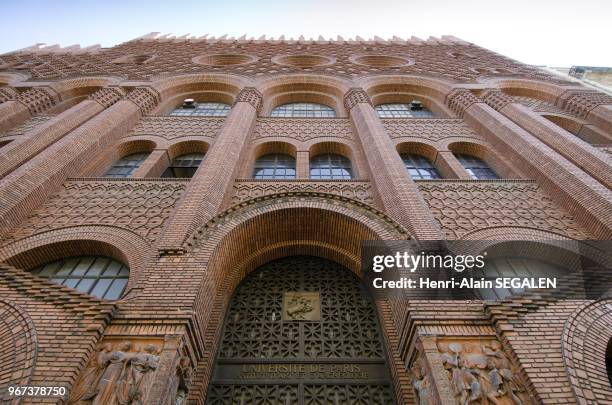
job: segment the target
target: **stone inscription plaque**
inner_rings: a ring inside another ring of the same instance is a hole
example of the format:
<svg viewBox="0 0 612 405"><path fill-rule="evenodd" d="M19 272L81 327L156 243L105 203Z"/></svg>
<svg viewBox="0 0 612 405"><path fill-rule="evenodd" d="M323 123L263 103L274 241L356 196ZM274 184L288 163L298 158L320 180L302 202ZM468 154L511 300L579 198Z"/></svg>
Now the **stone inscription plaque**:
<svg viewBox="0 0 612 405"><path fill-rule="evenodd" d="M285 292L283 296L282 319L284 321L320 321L321 315L320 292Z"/></svg>
<svg viewBox="0 0 612 405"><path fill-rule="evenodd" d="M276 381L297 380L314 381L353 380L374 380L387 378L387 372L384 364L368 363L266 363L244 364L220 364L216 373L215 378L230 380L259 380Z"/></svg>

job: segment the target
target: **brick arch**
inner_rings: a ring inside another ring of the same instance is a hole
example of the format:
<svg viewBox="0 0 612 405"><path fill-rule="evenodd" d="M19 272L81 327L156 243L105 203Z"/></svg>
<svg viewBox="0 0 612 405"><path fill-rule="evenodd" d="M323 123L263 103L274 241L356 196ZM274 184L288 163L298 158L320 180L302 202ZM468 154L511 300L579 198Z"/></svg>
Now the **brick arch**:
<svg viewBox="0 0 612 405"><path fill-rule="evenodd" d="M420 140L418 141L401 141L396 144L396 149L399 154L415 154L423 156L427 158L433 164L436 160L437 155L439 151L438 146L434 142L426 140Z"/></svg>
<svg viewBox="0 0 612 405"><path fill-rule="evenodd" d="M58 114L86 99L92 94L104 87L118 84L121 78L113 77L107 77L101 76L99 77L79 77L63 80L58 82L54 82L50 85L60 96L60 102L48 110L47 113L52 114Z"/></svg>
<svg viewBox="0 0 612 405"><path fill-rule="evenodd" d="M148 258L142 252L150 252L150 246L148 242L133 232L115 226L97 225L95 226L76 226L57 229L36 234L16 241L0 248L0 262L5 262L16 267L29 270L43 264L69 256L88 255L101 255L111 257L129 266L130 274L126 292L137 284L137 280Z"/></svg>
<svg viewBox="0 0 612 405"><path fill-rule="evenodd" d="M262 116L269 116L274 107L284 104L294 102L311 102L326 105L334 109L338 117L346 117L347 113L344 107L343 97L350 87L349 83L342 79L317 75L286 75L262 80L257 83L257 87L261 92L263 96L263 107L261 113Z"/></svg>
<svg viewBox="0 0 612 405"><path fill-rule="evenodd" d="M242 88L253 85L251 80L245 77L227 74L190 74L184 75L164 77L154 80L152 85L159 93L161 97L161 102L152 112L153 115L167 115L171 110L175 108L186 98L193 98L200 101L222 102L231 105Z"/></svg>
<svg viewBox="0 0 612 405"><path fill-rule="evenodd" d="M437 115L443 117L452 117L455 115L445 106L445 100L446 96L451 90L454 82L446 81L441 79L424 76L407 76L381 75L378 76L362 78L359 82L361 86L369 95L374 105L385 103L398 102L409 102L416 98L422 101L425 106Z"/></svg>
<svg viewBox="0 0 612 405"><path fill-rule="evenodd" d="M210 145L207 142L195 139L185 140L177 139L177 141L167 144L167 150L168 156L171 160L181 155L189 153L201 153L206 154Z"/></svg>
<svg viewBox="0 0 612 405"><path fill-rule="evenodd" d="M38 349L38 341L35 326L33 322L25 310L18 305L6 300L0 299L0 356L3 360L0 363L0 387L17 386L24 386L30 383L36 362ZM3 389L0 393L0 401L12 402L10 398L7 391Z"/></svg>
<svg viewBox="0 0 612 405"><path fill-rule="evenodd" d="M147 152L149 153L158 146L153 140L143 139L136 140L130 139L120 143L116 147L119 158L121 158L130 154Z"/></svg>
<svg viewBox="0 0 612 405"><path fill-rule="evenodd" d="M514 78L489 78L483 82L503 91L503 92L513 96L521 96L533 98L551 103L556 104L558 97L563 93L568 90L577 88L576 86L568 87L549 82L530 79ZM579 89L584 90L581 86Z"/></svg>
<svg viewBox="0 0 612 405"><path fill-rule="evenodd" d="M606 368L606 354L609 343L612 339L612 299L607 299L586 304L575 311L565 323L562 339L562 346L563 358L567 374L570 380L573 392L578 402L582 404L593 404L604 403L612 397L612 390Z"/></svg>
<svg viewBox="0 0 612 405"><path fill-rule="evenodd" d="M359 246L361 240L382 239L405 239L410 237L388 217L371 207L345 198L328 196L320 193L288 193L254 199L231 208L198 230L190 242L194 249L192 253L196 262L207 263L205 279L197 292L195 312L208 316L204 345L206 352L198 364L198 379L202 381L202 390L206 390L215 358L215 348L219 338L224 314L233 290L249 273L261 265L279 258L297 255L307 255L325 258L341 264L360 276L360 257Z"/></svg>

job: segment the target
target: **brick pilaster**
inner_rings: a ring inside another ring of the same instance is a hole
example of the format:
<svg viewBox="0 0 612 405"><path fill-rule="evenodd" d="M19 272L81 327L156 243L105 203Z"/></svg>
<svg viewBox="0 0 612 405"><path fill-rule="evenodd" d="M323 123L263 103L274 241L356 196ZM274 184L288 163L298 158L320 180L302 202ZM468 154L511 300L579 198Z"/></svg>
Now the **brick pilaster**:
<svg viewBox="0 0 612 405"><path fill-rule="evenodd" d="M296 166L296 179L309 179L309 151L297 151Z"/></svg>
<svg viewBox="0 0 612 405"><path fill-rule="evenodd" d="M437 153L436 158L434 164L440 171L443 178L471 180L472 178L465 168L461 164L455 156L452 151L441 151Z"/></svg>
<svg viewBox="0 0 612 405"><path fill-rule="evenodd" d="M36 127L16 140L7 145L5 154L0 155L0 178L4 177L16 169L26 161L42 151L91 118L120 100L125 93L117 88L106 88L98 91L85 100Z"/></svg>
<svg viewBox="0 0 612 405"><path fill-rule="evenodd" d="M254 88L244 88L239 94L214 143L208 152L205 159L191 180L186 191L186 195L169 221L158 247L161 252L170 252L181 251L183 244L199 225L204 223L215 215L222 205L226 193L230 192L239 164L239 160L248 138L256 122L257 112L261 109L262 101L261 93Z"/></svg>
<svg viewBox="0 0 612 405"><path fill-rule="evenodd" d="M133 178L151 178L160 177L169 164L170 160L166 149L154 149L139 168L130 176Z"/></svg>
<svg viewBox="0 0 612 405"><path fill-rule="evenodd" d="M587 227L597 238L608 239L612 238L612 192L582 170L525 130L474 95L469 90L456 89L447 96L447 104L465 119L466 123L489 142L497 152L509 158L525 169L554 199Z"/></svg>
<svg viewBox="0 0 612 405"><path fill-rule="evenodd" d="M410 178L400 157L395 148L391 139L386 132L366 92L358 88L353 88L345 94L345 106L350 113L350 117L362 146L372 179L377 189L387 214L404 227L416 238L420 240L439 240L443 239L439 226L421 195L415 182Z"/></svg>
<svg viewBox="0 0 612 405"><path fill-rule="evenodd" d="M529 108L517 102L510 96L499 90L494 89L484 92L481 96L485 103L497 110L550 147L558 152L593 177L609 188L612 187L612 168L605 154L564 129L546 119Z"/></svg>
<svg viewBox="0 0 612 405"><path fill-rule="evenodd" d="M586 90L571 90L561 94L557 100L556 104L570 113L586 119L597 126L609 132L612 132L612 96L598 91L585 89Z"/></svg>
<svg viewBox="0 0 612 405"><path fill-rule="evenodd" d="M0 182L0 237L6 235L9 230L30 214L30 212L44 202L48 196L55 192L68 177L78 176L85 165L105 150L137 123L144 111L146 111L159 102L159 96L150 88L137 88L128 94L126 99L120 101L79 127L5 177Z"/></svg>

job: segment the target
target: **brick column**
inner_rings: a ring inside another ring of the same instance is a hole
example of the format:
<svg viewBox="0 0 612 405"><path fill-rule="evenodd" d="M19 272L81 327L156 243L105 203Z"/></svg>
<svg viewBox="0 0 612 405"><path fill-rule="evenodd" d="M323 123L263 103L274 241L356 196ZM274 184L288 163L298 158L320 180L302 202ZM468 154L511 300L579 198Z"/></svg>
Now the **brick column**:
<svg viewBox="0 0 612 405"><path fill-rule="evenodd" d="M296 164L296 179L309 179L309 151L297 151Z"/></svg>
<svg viewBox="0 0 612 405"><path fill-rule="evenodd" d="M7 100L0 105L0 132L5 131L13 127L22 123L35 114L40 113L55 105L60 99L59 94L49 87L35 87L22 93L18 93L13 95Z"/></svg>
<svg viewBox="0 0 612 405"><path fill-rule="evenodd" d="M565 158L555 153L552 149L512 121L495 110L466 89L456 89L447 96L447 104L477 132L491 143L496 152L506 156L525 168L547 193L587 227L597 237L603 239L612 239L612 192Z"/></svg>
<svg viewBox="0 0 612 405"><path fill-rule="evenodd" d="M585 119L609 133L612 133L612 96L593 90L570 90L560 95L556 104L572 114L576 115Z"/></svg>
<svg viewBox="0 0 612 405"><path fill-rule="evenodd" d="M456 179L471 180L472 178L465 168L461 164L455 156L452 151L441 151L437 153L436 158L434 164L440 170L441 174L444 178Z"/></svg>
<svg viewBox="0 0 612 405"><path fill-rule="evenodd" d="M216 215L222 205L226 193L230 192L233 184L245 144L255 124L258 110L262 107L262 94L254 88L249 87L241 90L214 143L186 189L184 198L168 222L158 246L160 252L171 252L182 251L182 245L198 226L204 223Z"/></svg>
<svg viewBox="0 0 612 405"><path fill-rule="evenodd" d="M572 162L593 177L609 188L612 187L612 166L610 166L608 157L602 152L587 143L576 136L543 117L527 107L514 101L512 97L497 89L484 92L481 96L485 103L501 113Z"/></svg>
<svg viewBox="0 0 612 405"><path fill-rule="evenodd" d="M359 88L352 88L345 94L345 105L363 149L373 183L377 189L386 212L396 221L408 230L417 240L442 240L443 236L438 224L420 193L417 185L410 177L390 138L386 132L366 92Z"/></svg>
<svg viewBox="0 0 612 405"><path fill-rule="evenodd" d="M0 155L0 178L4 177L17 168L26 161L42 151L91 118L120 100L125 93L118 88L106 88L98 91L85 100L29 131L21 137L12 142L6 147L5 154Z"/></svg>
<svg viewBox="0 0 612 405"><path fill-rule="evenodd" d="M170 160L166 149L154 149L139 168L129 177L136 178L150 178L161 177L161 175L168 166L170 162Z"/></svg>
<svg viewBox="0 0 612 405"><path fill-rule="evenodd" d="M141 116L156 106L159 101L159 94L149 87L135 88L123 99L76 129L8 175L0 180L0 237L6 235L8 231L26 217L62 185L66 178L78 176L85 165L113 144L139 121Z"/></svg>

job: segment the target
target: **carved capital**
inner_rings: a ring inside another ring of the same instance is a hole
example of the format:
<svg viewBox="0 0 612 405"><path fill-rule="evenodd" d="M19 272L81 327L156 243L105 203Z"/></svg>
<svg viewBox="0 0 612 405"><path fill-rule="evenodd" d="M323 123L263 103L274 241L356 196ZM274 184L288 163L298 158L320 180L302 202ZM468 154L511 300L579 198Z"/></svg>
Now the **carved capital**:
<svg viewBox="0 0 612 405"><path fill-rule="evenodd" d="M234 104L241 102L245 102L250 104L257 110L255 111L260 111L263 105L263 97L261 93L257 89L253 87L244 87L239 93L236 97Z"/></svg>
<svg viewBox="0 0 612 405"><path fill-rule="evenodd" d="M493 108L498 111L502 109L507 105L514 102L513 97L509 95L498 89L490 89L483 92L480 97L484 102Z"/></svg>
<svg viewBox="0 0 612 405"><path fill-rule="evenodd" d="M129 92L125 98L138 106L143 114L147 114L152 110L159 104L160 100L160 96L157 91L150 87L137 87Z"/></svg>
<svg viewBox="0 0 612 405"><path fill-rule="evenodd" d="M473 94L470 90L466 89L453 89L448 95L446 99L446 103L449 107L452 110L456 113L458 117L463 117L464 112L473 104L482 102L484 101Z"/></svg>
<svg viewBox="0 0 612 405"><path fill-rule="evenodd" d="M345 108L349 111L359 103L365 103L373 105L369 96L363 89L359 88L350 88L344 96L344 102Z"/></svg>
<svg viewBox="0 0 612 405"><path fill-rule="evenodd" d="M10 98L21 103L27 107L32 115L40 113L50 108L56 104L58 98L57 94L51 89L47 87L34 87L22 93L18 93L15 97Z"/></svg>
<svg viewBox="0 0 612 405"><path fill-rule="evenodd" d="M609 95L602 92L587 90L572 90L563 94L561 97L562 108L563 108L570 113L585 118L590 111L600 105L612 105L612 96Z"/></svg>
<svg viewBox="0 0 612 405"><path fill-rule="evenodd" d="M101 105L102 107L107 108L111 106L117 102L125 96L125 91L117 87L107 87L99 90L89 96L88 99L95 101Z"/></svg>
<svg viewBox="0 0 612 405"><path fill-rule="evenodd" d="M10 100L13 100L17 97L18 93L13 87L6 86L2 86L1 88L0 86L0 103Z"/></svg>

